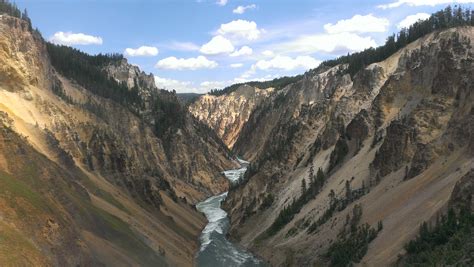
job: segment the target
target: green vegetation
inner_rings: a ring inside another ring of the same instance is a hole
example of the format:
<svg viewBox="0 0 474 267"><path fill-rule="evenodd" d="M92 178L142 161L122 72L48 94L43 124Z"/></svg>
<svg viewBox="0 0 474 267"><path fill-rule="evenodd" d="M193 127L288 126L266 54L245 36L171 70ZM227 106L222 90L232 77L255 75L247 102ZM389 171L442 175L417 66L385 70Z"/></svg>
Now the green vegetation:
<svg viewBox="0 0 474 267"><path fill-rule="evenodd" d="M260 209L263 210L267 209L268 208L273 204L274 200L274 196L270 193L268 194L266 194L263 200L261 206L260 204Z"/></svg>
<svg viewBox="0 0 474 267"><path fill-rule="evenodd" d="M296 76L289 77L287 76L278 78L268 81L255 81L243 83L234 84L225 88L221 90L217 89L214 89L209 92L209 94L217 96L228 94L237 90L240 86L245 85L256 87L260 89L264 89L272 87L276 89L274 90L278 90L282 89L288 85L296 82L301 79L304 75L298 75Z"/></svg>
<svg viewBox="0 0 474 267"><path fill-rule="evenodd" d="M309 184L307 187L305 178L303 178L302 183L302 193L298 199L293 199L292 203L284 207L270 227L265 231L265 236L271 236L275 234L283 228L287 223L291 221L294 217L308 201L315 198L320 191L324 184L326 178L321 168L319 168L316 176L314 173L314 166L312 165L309 171Z"/></svg>
<svg viewBox="0 0 474 267"><path fill-rule="evenodd" d="M47 205L43 199L41 195L34 191L24 182L17 177L14 177L0 170L0 196L4 199L9 200L11 205L14 207L16 207L18 212L28 216L30 210L22 212L24 208L22 205L18 205L16 198L21 198L27 201L33 207L38 211L43 211L47 209Z"/></svg>
<svg viewBox="0 0 474 267"><path fill-rule="evenodd" d="M384 45L374 48L368 48L363 51L346 55L335 59L322 62L320 66L310 71L314 73L322 71L340 64L348 64L347 72L353 77L358 72L367 66L373 63L383 61L403 47L423 36L432 32L449 28L469 25L474 26L474 12L468 8L464 9L460 6L453 8L450 6L431 15L428 19L419 21L407 28L401 29L399 33L389 36ZM301 79L303 75L289 77L283 77L268 81L260 82L256 81L231 85L221 90L215 89L209 93L217 96L230 93L236 90L240 86L245 84L263 89L273 87L277 90L279 90L290 84L294 83Z"/></svg>
<svg viewBox="0 0 474 267"><path fill-rule="evenodd" d="M44 257L38 247L29 240L25 233L14 227L0 220L0 258L2 262L2 266L32 266L40 264L38 263L43 263Z"/></svg>
<svg viewBox="0 0 474 267"><path fill-rule="evenodd" d="M310 233L316 232L318 228L329 220L333 215L337 211L341 211L345 209L348 205L361 197L367 193L368 190L363 183L361 188L353 190L350 185L349 181L346 181L346 187L345 198L341 199L337 198L335 193L332 189L329 195L330 201L330 205L329 207L318 220L314 222L309 226L308 231Z"/></svg>
<svg viewBox="0 0 474 267"><path fill-rule="evenodd" d="M115 80L107 75L103 69L106 65L116 63L123 59L123 56L119 54L99 54L94 56L85 53L77 49L62 45L56 45L51 43L47 43L47 48L53 67L63 75L74 80L79 84L95 94L115 101L121 104L129 105L137 105L139 102L138 88L130 91L125 83L119 83Z"/></svg>
<svg viewBox="0 0 474 267"><path fill-rule="evenodd" d="M343 267L347 266L351 266L351 263L359 263L360 261L367 252L369 243L376 238L377 235L380 230L375 230L366 223L358 227L362 214L362 207L359 205L355 205L353 209L352 219L348 213L347 220L342 232L339 234L338 238L328 249L326 255L329 258L331 266L339 266ZM346 226L350 226L350 232L346 231ZM382 226L382 221L377 224Z"/></svg>
<svg viewBox="0 0 474 267"><path fill-rule="evenodd" d="M419 234L415 239L408 242L405 246L407 253L403 259L403 265L410 266L473 266L474 262L474 216L468 208L462 208L458 214L452 209L449 210L447 215L442 216L431 229L425 221L420 227Z"/></svg>
<svg viewBox="0 0 474 267"><path fill-rule="evenodd" d="M60 228L60 232L74 234L72 230L87 230L100 237L110 241L128 255L144 266L162 266L166 263L163 258L152 250L141 238L140 234L136 233L131 229L130 225L119 218L99 208L92 203L86 190L81 187L79 183L86 185L87 189L96 188L84 174L76 173L74 167L66 170L36 151L23 138L0 122L0 139L9 141L3 142L2 152L9 156L7 163L15 163L9 165L9 169L15 176L0 170L0 198L5 201L6 207L11 207L17 216L10 218L21 221L22 229L36 229L41 223L38 218L50 217L60 225L68 225L68 228ZM0 222L0 254L4 252L5 243L8 249L19 248L22 252L20 260L32 259L33 252L17 233L6 230ZM115 199L104 191L96 191L95 193L120 209L121 204ZM30 262L21 261L17 264L18 258L12 258L13 265L38 265ZM68 213L71 216L63 216ZM11 256L16 257L17 253Z"/></svg>
<svg viewBox="0 0 474 267"><path fill-rule="evenodd" d="M55 95L56 94L59 97L66 102L70 104L74 104L74 103L73 99L69 96L68 96L64 90L63 86L60 80L58 78L57 80L52 82L52 86L51 89Z"/></svg>
<svg viewBox="0 0 474 267"><path fill-rule="evenodd" d="M336 143L335 147L330 156L330 165L329 163L328 173L331 171L338 165L343 161L349 150L348 146L344 137L340 137Z"/></svg>
<svg viewBox="0 0 474 267"><path fill-rule="evenodd" d="M184 125L186 114L185 108L180 104L175 92L169 92L165 90L156 91L149 88L144 88L151 91L151 98L146 100L141 97L138 86L138 81L135 82L135 87L129 89L125 82L120 83L108 75L104 69L107 65L118 64L125 58L120 54L106 54L90 55L77 49L66 46L47 43L47 48L52 64L57 71L69 79L73 80L94 94L114 101L120 104L138 116L145 118L144 113L145 106L149 106L151 114L146 114L146 119L153 127L157 136L162 137L166 134L169 128L178 128ZM61 83L54 83L52 91L71 104L72 100L65 95ZM93 112L103 115L93 102L91 100L84 106Z"/></svg>
<svg viewBox="0 0 474 267"><path fill-rule="evenodd" d="M91 194L96 195L96 196L101 198L110 204L125 212L129 214L131 214L131 212L120 202L110 193L100 188L86 175L81 175L80 184L86 188L89 194Z"/></svg>
<svg viewBox="0 0 474 267"><path fill-rule="evenodd" d="M178 93L177 95L178 99L180 99L185 105L189 105L196 101L202 94L194 93Z"/></svg>
<svg viewBox="0 0 474 267"><path fill-rule="evenodd" d="M181 105L176 97L175 93L165 92L160 97L156 97L152 103L152 115L155 119L154 128L155 133L160 137L164 136L169 128L179 128L183 126L185 122L186 112L185 108Z"/></svg>
<svg viewBox="0 0 474 267"><path fill-rule="evenodd" d="M469 9L464 9L460 6L453 8L449 6L445 9L437 12L433 14L426 20L416 22L408 28L403 28L398 34L394 34L388 37L384 45L374 48L370 48L360 52L340 57L336 59L323 62L321 66L333 67L339 64L349 64L348 72L352 77L360 70L373 63L383 61L393 54L401 48L423 36L432 32L449 28L469 25L474 26L474 13Z"/></svg>
<svg viewBox="0 0 474 267"><path fill-rule="evenodd" d="M8 0L0 0L0 14L7 14L14 17L21 19L27 22L29 30L32 31L32 25L31 20L28 15L28 13L26 9L22 12L21 12L16 4L17 3L12 3Z"/></svg>

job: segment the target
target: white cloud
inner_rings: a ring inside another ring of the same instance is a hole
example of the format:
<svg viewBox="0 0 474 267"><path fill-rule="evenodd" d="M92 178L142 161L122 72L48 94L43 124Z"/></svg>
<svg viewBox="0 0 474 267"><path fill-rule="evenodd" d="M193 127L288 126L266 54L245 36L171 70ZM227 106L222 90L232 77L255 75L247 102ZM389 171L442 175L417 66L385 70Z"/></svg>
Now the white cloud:
<svg viewBox="0 0 474 267"><path fill-rule="evenodd" d="M146 46L142 46L136 49L130 48L126 48L124 52L125 55L133 57L136 56L154 56L158 55L159 51L158 48L154 47Z"/></svg>
<svg viewBox="0 0 474 267"><path fill-rule="evenodd" d="M218 31L218 34L224 35L239 39L243 38L250 41L255 40L259 38L263 30L258 29L257 24L253 21L242 20L238 19L240 20L235 20L225 24L221 24L221 25Z"/></svg>
<svg viewBox="0 0 474 267"><path fill-rule="evenodd" d="M310 56L300 56L293 58L286 56L281 56L279 55L270 60L260 60L253 65L251 69L254 70L258 69L263 70L272 70L276 69L288 71L301 68L305 70L315 68L322 62Z"/></svg>
<svg viewBox="0 0 474 267"><path fill-rule="evenodd" d="M225 53L230 53L234 51L234 47L230 41L224 37L220 35L213 37L210 41L202 46L200 50L201 53L209 55L215 55Z"/></svg>
<svg viewBox="0 0 474 267"><path fill-rule="evenodd" d="M252 48L251 48L247 46L244 46L237 50L231 54L230 55L231 57L244 56L252 55L253 51Z"/></svg>
<svg viewBox="0 0 474 267"><path fill-rule="evenodd" d="M155 75L155 83L158 88L169 90L176 90L177 93L198 93L202 94L207 92L212 89L220 88L224 88L224 87L233 83L233 81L207 81L201 82L198 87L192 81L184 81L167 78L160 77Z"/></svg>
<svg viewBox="0 0 474 267"><path fill-rule="evenodd" d="M246 12L246 10L255 9L256 7L255 3L250 5L244 6L239 6L233 10L233 13L238 14L242 14Z"/></svg>
<svg viewBox="0 0 474 267"><path fill-rule="evenodd" d="M57 32L52 36L50 37L49 41L50 41L56 44L69 45L89 45L94 44L101 45L103 42L102 38L100 37L89 35L83 33L79 33L65 32L59 31L61 32Z"/></svg>
<svg viewBox="0 0 474 267"><path fill-rule="evenodd" d="M273 48L275 50L282 53L314 53L314 52L339 53L338 54L363 50L370 47L376 47L377 45L375 41L370 37L362 37L353 33L339 33L337 34L320 34L303 36L291 41L283 43L275 44Z"/></svg>
<svg viewBox="0 0 474 267"><path fill-rule="evenodd" d="M205 91L212 89L219 89L225 87L225 86L227 83L228 82L218 81L205 81L201 83L200 82L200 86L201 90L207 90Z"/></svg>
<svg viewBox="0 0 474 267"><path fill-rule="evenodd" d="M219 0L215 3L221 6L225 6L227 4L228 0Z"/></svg>
<svg viewBox="0 0 474 267"><path fill-rule="evenodd" d="M239 68L243 67L243 63L235 63L228 65L232 68Z"/></svg>
<svg viewBox="0 0 474 267"><path fill-rule="evenodd" d="M268 81L282 76L277 74L271 75L273 74L269 74L262 77L248 78L250 76L243 75L239 77L233 79L233 83L244 83L254 81Z"/></svg>
<svg viewBox="0 0 474 267"><path fill-rule="evenodd" d="M274 56L274 52L270 50L266 50L262 52L262 55L268 57L272 57Z"/></svg>
<svg viewBox="0 0 474 267"><path fill-rule="evenodd" d="M170 57L160 60L154 67L162 69L181 70L187 70L208 69L212 69L218 66L217 62L210 60L203 56L199 56L195 58L188 58L186 59L182 58Z"/></svg>
<svg viewBox="0 0 474 267"><path fill-rule="evenodd" d="M157 76L155 76L155 83L158 88L163 89L171 90L175 90L178 92L184 92L188 90L193 89L192 86L192 82L186 81L181 81L172 79L164 78Z"/></svg>
<svg viewBox="0 0 474 267"><path fill-rule="evenodd" d="M407 28L419 20L424 20L429 18L430 16L429 14L425 13L416 13L418 14L408 16L397 24L397 27L398 29Z"/></svg>
<svg viewBox="0 0 474 267"><path fill-rule="evenodd" d="M474 3L474 0L399 0L386 4L378 5L377 7L379 8L386 9L399 7L406 4L406 5L411 6L433 6L443 4L465 3Z"/></svg>
<svg viewBox="0 0 474 267"><path fill-rule="evenodd" d="M380 18L376 17L371 14L361 16L363 15L356 15L349 19L344 20L340 20L335 24L329 23L324 25L324 28L328 33L333 34L345 32L356 32L360 33L371 32L383 32L387 31L389 24L389 20L385 18Z"/></svg>

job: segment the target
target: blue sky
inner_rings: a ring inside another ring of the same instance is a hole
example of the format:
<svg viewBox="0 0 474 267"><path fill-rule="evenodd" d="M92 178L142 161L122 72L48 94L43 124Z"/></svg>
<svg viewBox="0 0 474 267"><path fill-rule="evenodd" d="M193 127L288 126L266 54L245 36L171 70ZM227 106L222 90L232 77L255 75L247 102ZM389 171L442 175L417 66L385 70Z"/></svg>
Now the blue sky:
<svg viewBox="0 0 474 267"><path fill-rule="evenodd" d="M75 47L92 54L114 52L124 53L130 63L139 65L144 71L154 73L159 87L180 92L202 92L239 82L270 79L281 76L299 74L316 66L323 60L382 44L387 36L397 31L401 24L407 26L419 18L423 18L451 3L459 2L465 7L472 7L474 0L373 0L369 1L263 0L157 0L153 1L137 0L17 0L18 7L27 9L35 27L39 28L45 39Z"/></svg>

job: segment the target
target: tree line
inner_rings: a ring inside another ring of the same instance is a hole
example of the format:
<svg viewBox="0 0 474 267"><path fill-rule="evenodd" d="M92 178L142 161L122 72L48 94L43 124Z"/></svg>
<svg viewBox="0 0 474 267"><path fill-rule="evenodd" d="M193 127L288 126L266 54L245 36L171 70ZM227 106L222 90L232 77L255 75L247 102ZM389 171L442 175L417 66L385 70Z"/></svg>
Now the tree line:
<svg viewBox="0 0 474 267"><path fill-rule="evenodd" d="M360 70L373 63L383 61L393 54L401 48L423 36L432 32L449 28L461 26L474 26L474 12L467 8L465 9L460 6L456 6L453 8L449 6L444 9L432 14L427 20L420 20L409 27L401 29L399 33L389 36L386 41L385 44L376 48L368 48L363 51L343 56L333 60L324 61L321 65L331 67L341 64L349 64L348 72L352 77Z"/></svg>
<svg viewBox="0 0 474 267"><path fill-rule="evenodd" d="M362 51L350 54L335 59L323 61L320 66L308 72L313 72L335 66L341 64L348 64L347 72L353 77L356 73L372 63L383 61L403 47L410 43L427 34L440 30L461 26L474 26L474 11L471 11L470 8L464 8L460 6L449 6L444 9L432 14L427 20L421 20L406 28L402 28L399 32L388 37L384 45L374 48L369 48ZM236 90L240 86L245 84L263 89L264 88L273 87L277 90L284 88L284 87L301 79L304 75L299 75L291 77L283 77L268 81L260 82L256 81L236 84L232 85L220 90L216 89L211 90L209 94L218 96L230 93Z"/></svg>
<svg viewBox="0 0 474 267"><path fill-rule="evenodd" d="M146 100L142 98L140 94L139 81L135 81L133 88L128 88L126 82L119 82L112 77L110 77L104 69L106 65L115 64L119 64L124 59L123 55L118 53L91 55L74 48L62 45L58 45L47 42L46 45L50 60L55 70L67 78L72 80L92 93L104 98L110 99L120 104L128 109L136 115L146 119L153 127L155 134L160 137L164 136L170 127L180 127L184 124L186 111L179 102L175 92L169 92L165 90L157 90L153 91L152 88L144 88L144 90L150 90L151 98ZM60 85L55 84L51 90L64 99L68 97L63 95ZM145 107L149 105L145 113Z"/></svg>
<svg viewBox="0 0 474 267"><path fill-rule="evenodd" d="M275 234L279 231L294 218L294 217L301 209L304 205L312 199L314 199L321 190L326 180L326 176L320 167L315 175L314 170L314 166L311 164L308 177L309 183L306 182L306 178L302 178L301 191L301 195L297 199L293 199L291 203L283 208L275 220L269 228L265 232L265 236L271 236Z"/></svg>
<svg viewBox="0 0 474 267"><path fill-rule="evenodd" d="M22 13L20 10L16 4L17 3L12 3L8 0L0 0L0 14L6 14L23 20L27 22L29 30L32 31L32 23L30 19L26 8Z"/></svg>
<svg viewBox="0 0 474 267"><path fill-rule="evenodd" d="M474 250L474 216L469 207L463 207L457 212L450 207L447 214L437 218L436 223L430 227L429 223L423 222L420 227L416 238L410 241L405 245L406 255L400 258L399 264L410 266L471 266L474 262L474 258L473 254Z"/></svg>
<svg viewBox="0 0 474 267"><path fill-rule="evenodd" d="M234 84L223 89L212 89L208 94L218 96L228 94L237 90L240 86L245 85L256 87L260 89L264 89L272 87L276 89L274 90L279 90L301 79L304 75L299 75L295 76L286 76L267 81L253 81L244 83L240 83Z"/></svg>
<svg viewBox="0 0 474 267"><path fill-rule="evenodd" d="M318 220L310 224L307 231L309 233L315 233L321 225L325 224L334 214L334 213L338 211L342 211L350 204L369 192L369 188L365 186L365 184L363 181L361 188L356 189L352 189L350 182L346 179L345 188L345 192L344 197L340 198L337 197L335 191L331 190L329 194L329 207Z"/></svg>
<svg viewBox="0 0 474 267"><path fill-rule="evenodd" d="M348 214L342 231L339 233L338 238L328 249L325 256L330 260L330 266L339 266L343 267L353 265L350 263L359 263L367 252L369 243L375 239L380 231L383 229L383 225L382 221L378 221L377 230L366 223L359 226L362 215L362 206L356 204L353 209L352 213L352 217ZM347 226L350 230L345 230Z"/></svg>

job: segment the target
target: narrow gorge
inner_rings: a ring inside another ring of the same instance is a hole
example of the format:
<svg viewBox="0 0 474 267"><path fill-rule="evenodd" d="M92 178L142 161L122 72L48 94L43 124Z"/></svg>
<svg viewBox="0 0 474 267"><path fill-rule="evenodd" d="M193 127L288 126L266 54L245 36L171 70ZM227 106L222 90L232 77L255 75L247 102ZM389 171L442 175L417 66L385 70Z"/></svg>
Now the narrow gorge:
<svg viewBox="0 0 474 267"><path fill-rule="evenodd" d="M472 76L474 77L472 41L474 36L473 27L460 27L429 34L409 44L381 62L373 63L353 75L347 74L348 64L322 66L306 73L297 81L277 90L260 88L268 94L254 106L242 104L249 101L236 100L236 95L248 88L241 86L232 92L217 96L203 96L192 103L189 109L195 117L205 122L225 139L226 131L239 133L234 143L228 143L234 152L252 162L240 185L230 191L223 207L229 214L231 239L266 259L272 266L289 265L301 266L324 265L328 255L322 254L340 240L355 211L361 209L357 224L375 228L383 226L368 247L367 254L359 259L362 264L383 265L396 263L405 244L416 236L420 224L424 221L431 221L448 208L453 190L462 179L467 179L474 165ZM219 108L208 109L210 100ZM234 110L241 110L236 120Z"/></svg>

